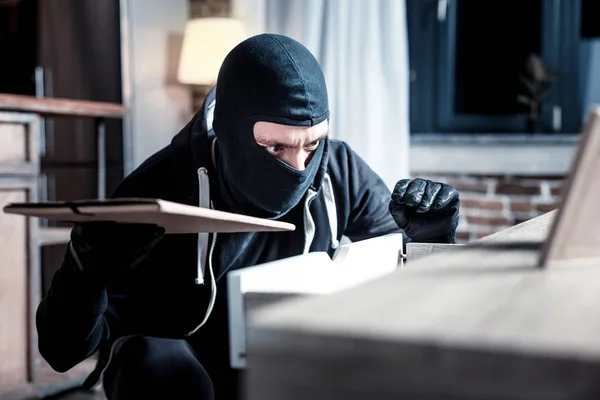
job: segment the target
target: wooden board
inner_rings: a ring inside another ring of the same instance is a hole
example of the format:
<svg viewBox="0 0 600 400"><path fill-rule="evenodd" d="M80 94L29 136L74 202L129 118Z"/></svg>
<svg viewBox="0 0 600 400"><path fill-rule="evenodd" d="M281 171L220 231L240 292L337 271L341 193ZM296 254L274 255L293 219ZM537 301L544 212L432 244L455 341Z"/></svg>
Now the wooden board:
<svg viewBox="0 0 600 400"><path fill-rule="evenodd" d="M556 217L557 209L549 212L521 223L470 242L471 244L475 243L498 242L496 243L542 242L546 240L553 225ZM412 242L406 244L406 255L407 261L413 260L436 253L446 251L460 250L463 245L453 244L421 243L416 243Z"/></svg>
<svg viewBox="0 0 600 400"><path fill-rule="evenodd" d="M11 111L22 111L40 114L43 116L58 116L120 118L127 114L127 108L121 104L64 99L50 98L39 98L31 96L4 94L0 94L0 109Z"/></svg>
<svg viewBox="0 0 600 400"><path fill-rule="evenodd" d="M452 244L430 243L423 243L411 242L406 244L406 261L408 262L427 256L441 252L458 250L464 245L460 244Z"/></svg>
<svg viewBox="0 0 600 400"><path fill-rule="evenodd" d="M574 159L563 193L562 204L557 214L555 223L552 228L541 254L539 264L543 266L554 260L559 260L600 256L600 209L599 205L600 193L600 106L589 112L577 153Z"/></svg>
<svg viewBox="0 0 600 400"><path fill-rule="evenodd" d="M556 217L557 209L508 228L494 233L473 241L473 243L484 242L529 242L531 241L542 242L546 240L553 225Z"/></svg>
<svg viewBox="0 0 600 400"><path fill-rule="evenodd" d="M94 200L70 202L16 203L4 207L4 213L71 222L82 221L114 221L122 223L151 223L164 227L167 233L233 232L268 231L292 231L296 227L292 224L186 205L157 199L109 199L107 200Z"/></svg>
<svg viewBox="0 0 600 400"><path fill-rule="evenodd" d="M600 388L597 377L600 372L600 293L597 283L600 279L600 258L558 263L550 270L536 267L540 247L515 245L509 252L502 244L495 250L487 243L483 248L465 246L461 250L433 255L415 261L407 268L370 282L332 295L290 300L261 308L251 316L248 334L248 368L246 382L246 399L360 399L367 398L388 399L404 398L417 399L572 399L595 398Z"/></svg>
<svg viewBox="0 0 600 400"><path fill-rule="evenodd" d="M0 390L25 384L28 378L29 358L28 350L29 338L29 308L28 265L27 221L14 215L0 215L0 230L3 234L0 243L0 252L1 256L0 267ZM12 202L19 202L27 199L25 190L8 190L0 189L0 206Z"/></svg>
<svg viewBox="0 0 600 400"><path fill-rule="evenodd" d="M557 210L554 210L521 223L470 242L471 243L500 242L504 243L511 242L542 242L546 240L554 222ZM406 257L407 261L418 259L428 255L446 251L460 250L463 245L455 244L421 243L410 242L406 246Z"/></svg>

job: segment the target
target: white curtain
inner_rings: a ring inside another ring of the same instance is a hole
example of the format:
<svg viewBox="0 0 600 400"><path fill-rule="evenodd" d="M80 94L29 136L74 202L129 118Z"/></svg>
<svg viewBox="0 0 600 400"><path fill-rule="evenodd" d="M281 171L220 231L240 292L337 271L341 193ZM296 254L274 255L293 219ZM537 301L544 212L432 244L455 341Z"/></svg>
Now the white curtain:
<svg viewBox="0 0 600 400"><path fill-rule="evenodd" d="M251 35L265 32L284 34L297 40L309 48L320 62L326 77L330 101L331 119L331 137L346 141L384 180L391 189L397 181L409 175L409 114L408 103L409 81L408 49L405 6L405 0L232 0L233 16L246 22Z"/></svg>

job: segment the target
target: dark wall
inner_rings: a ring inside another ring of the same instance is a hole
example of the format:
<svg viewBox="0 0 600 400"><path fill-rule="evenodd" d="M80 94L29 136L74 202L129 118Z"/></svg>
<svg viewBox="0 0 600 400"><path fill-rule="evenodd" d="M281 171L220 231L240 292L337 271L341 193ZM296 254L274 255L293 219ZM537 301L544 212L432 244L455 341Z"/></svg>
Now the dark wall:
<svg viewBox="0 0 600 400"><path fill-rule="evenodd" d="M43 67L46 74L46 90L48 96L73 99L114 102L121 103L121 89L119 0L41 0L38 5L39 31L39 65ZM47 152L43 160L43 166L49 177L49 196L62 200L91 197L96 196L96 147L94 123L93 119L68 120L56 119L47 126ZM114 186L120 174L121 154L121 121L110 121L108 128L110 189ZM83 181L81 185L72 185L72 182Z"/></svg>
<svg viewBox="0 0 600 400"><path fill-rule="evenodd" d="M34 69L37 62L37 0L19 0L21 1L0 2L0 93L9 93L27 95L35 95L34 74Z"/></svg>
<svg viewBox="0 0 600 400"><path fill-rule="evenodd" d="M41 94L39 84L37 92L34 78L36 66L44 70L43 92L46 97L121 103L120 17L119 12L119 0L13 0L0 2L0 92L29 95ZM78 119L57 118L45 120L45 153L42 158L42 173L44 177L40 182L40 192L47 200L73 200L97 197L97 155L95 121L91 119ZM107 126L108 155L107 192L111 193L122 177L122 126L120 120L109 120ZM66 246L52 246L43 248L42 255L44 290L55 271L60 265Z"/></svg>
<svg viewBox="0 0 600 400"><path fill-rule="evenodd" d="M44 69L46 94L52 97L121 103L121 75L119 0L40 0L38 4L39 32L38 39L39 45L38 62ZM47 178L48 198L59 200L72 200L97 197L97 155L95 120L83 119L55 119L47 123L47 142L46 153L42 161L42 168ZM108 157L107 167L108 193L112 191L122 176L122 132L120 120L109 120L107 125ZM45 289L61 260L65 249L63 245L45 248L43 257Z"/></svg>

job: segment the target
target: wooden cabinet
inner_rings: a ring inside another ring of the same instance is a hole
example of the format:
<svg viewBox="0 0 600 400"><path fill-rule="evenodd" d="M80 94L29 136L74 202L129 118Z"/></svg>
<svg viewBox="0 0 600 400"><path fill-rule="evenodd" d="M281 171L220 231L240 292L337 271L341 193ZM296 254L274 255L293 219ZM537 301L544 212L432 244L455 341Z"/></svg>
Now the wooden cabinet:
<svg viewBox="0 0 600 400"><path fill-rule="evenodd" d="M0 177L15 176L22 178L35 177L39 170L38 153L39 132L40 122L39 118L34 115L0 112Z"/></svg>
<svg viewBox="0 0 600 400"><path fill-rule="evenodd" d="M37 245L39 231L36 221L9 214L0 213L0 309L1 322L0 327L0 395L6 390L26 386L34 378L38 362L35 347L35 330L32 319L36 305L39 300L39 259ZM37 178L39 167L37 160L37 145L39 138L39 118L34 115L0 112L0 210L4 205L15 202L35 201L37 197Z"/></svg>
<svg viewBox="0 0 600 400"><path fill-rule="evenodd" d="M0 354L2 354L2 361L0 365L0 387L7 386L26 385L28 378L28 317L27 274L28 270L28 234L25 220L16 216L1 214L0 219L0 231L11 234L3 234L0 243L0 252L3 256L3 266L0 270L0 312L3 322L0 326ZM22 202L27 200L27 191L20 189L3 189L0 182L0 207L12 202Z"/></svg>
<svg viewBox="0 0 600 400"><path fill-rule="evenodd" d="M18 165L26 162L28 158L27 155L26 126L22 124L6 123L2 123L0 126L0 159L4 163L10 165Z"/></svg>
<svg viewBox="0 0 600 400"><path fill-rule="evenodd" d="M42 125L45 120L57 117L67 118L71 117L92 119L98 128L96 136L87 139L98 142L98 157L97 178L92 181L101 194L106 188L105 151L105 119L110 118L118 120L125 114L125 108L118 104L48 99L38 99L26 96L0 95L0 400L26 400L40 399L80 385L96 364L93 358L81 363L66 373L55 372L41 357L38 350L35 314L42 296L42 270L40 261L42 252L48 246L68 243L71 228L42 227L41 220L3 213L1 208L10 203L40 201L38 186L41 182L40 142L44 139Z"/></svg>

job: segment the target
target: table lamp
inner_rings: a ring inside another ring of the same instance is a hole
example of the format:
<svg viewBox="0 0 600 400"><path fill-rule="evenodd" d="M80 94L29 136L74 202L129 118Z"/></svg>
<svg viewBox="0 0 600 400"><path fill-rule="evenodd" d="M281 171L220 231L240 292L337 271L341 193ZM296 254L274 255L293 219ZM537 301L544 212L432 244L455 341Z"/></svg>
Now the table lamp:
<svg viewBox="0 0 600 400"><path fill-rule="evenodd" d="M231 18L196 18L188 21L186 25L178 70L178 79L181 83L202 86L213 86L216 81L221 64L230 50L246 38L246 33L243 23L239 20Z"/></svg>

